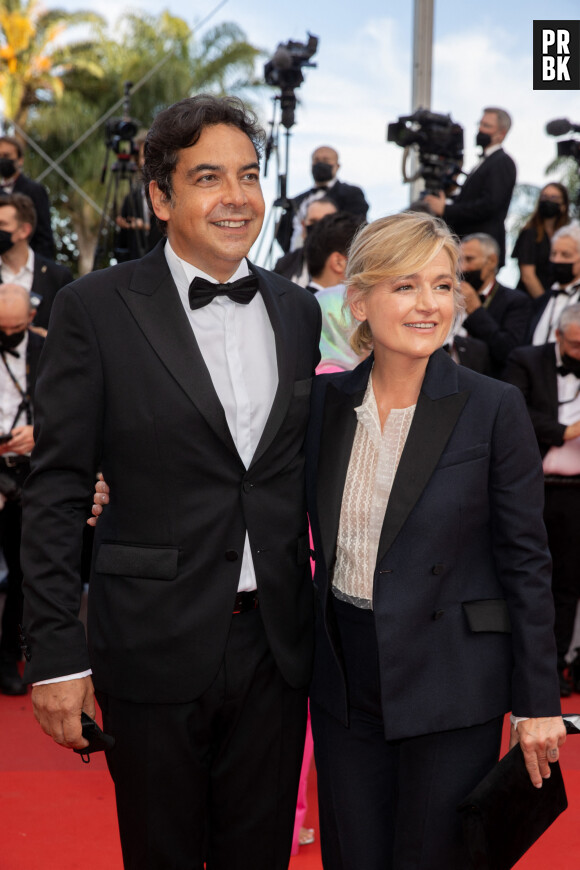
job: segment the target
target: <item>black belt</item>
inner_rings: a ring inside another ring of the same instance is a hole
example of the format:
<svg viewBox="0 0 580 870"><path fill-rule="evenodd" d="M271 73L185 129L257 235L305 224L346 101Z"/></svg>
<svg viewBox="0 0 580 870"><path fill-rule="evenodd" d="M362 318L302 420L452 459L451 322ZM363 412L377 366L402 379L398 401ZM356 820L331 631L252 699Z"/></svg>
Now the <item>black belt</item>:
<svg viewBox="0 0 580 870"><path fill-rule="evenodd" d="M233 610L233 614L243 613L252 610L257 609L259 604L258 599L258 593L256 589L251 591L237 592Z"/></svg>
<svg viewBox="0 0 580 870"><path fill-rule="evenodd" d="M0 467L9 468L14 468L17 466L26 465L30 465L30 457L23 455L5 455L0 457Z"/></svg>
<svg viewBox="0 0 580 870"><path fill-rule="evenodd" d="M559 475L551 474L544 477L545 484L560 486L580 486L580 475Z"/></svg>

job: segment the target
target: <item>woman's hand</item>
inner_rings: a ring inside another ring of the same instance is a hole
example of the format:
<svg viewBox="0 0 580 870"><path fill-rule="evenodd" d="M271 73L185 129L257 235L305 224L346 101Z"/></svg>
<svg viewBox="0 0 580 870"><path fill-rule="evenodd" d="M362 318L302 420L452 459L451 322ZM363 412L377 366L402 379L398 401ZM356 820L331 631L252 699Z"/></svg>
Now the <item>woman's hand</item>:
<svg viewBox="0 0 580 870"><path fill-rule="evenodd" d="M539 789L542 785L543 779L549 778L551 774L549 764L559 760L559 747L566 741L566 731L562 716L557 717L531 718L520 721L516 728L512 727L510 737L510 748L519 742L522 750L526 767L533 785Z"/></svg>
<svg viewBox="0 0 580 870"><path fill-rule="evenodd" d="M102 512L103 506L109 503L109 488L105 481L104 481L102 473L99 472L97 476L98 478L95 488L92 510L92 516L87 520L87 524L94 527L97 523L98 519Z"/></svg>

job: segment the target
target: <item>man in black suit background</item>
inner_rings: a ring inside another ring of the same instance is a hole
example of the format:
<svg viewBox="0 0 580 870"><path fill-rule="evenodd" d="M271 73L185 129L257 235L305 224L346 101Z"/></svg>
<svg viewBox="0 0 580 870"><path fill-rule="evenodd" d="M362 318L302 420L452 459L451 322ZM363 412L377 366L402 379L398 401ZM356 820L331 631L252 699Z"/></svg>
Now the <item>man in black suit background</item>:
<svg viewBox="0 0 580 870"><path fill-rule="evenodd" d="M276 238L285 253L300 246L302 237L302 224L305 218L308 205L315 200L323 197L328 198L334 202L338 211L345 211L364 221L369 207L361 188L341 181L336 176L340 167L338 151L329 146L319 146L312 154L311 167L314 183L314 187L291 199L291 208L283 214L277 229Z"/></svg>
<svg viewBox="0 0 580 870"><path fill-rule="evenodd" d="M0 284L0 423L0 433L7 438L0 443L0 542L8 571L6 596L2 617L0 645L0 692L10 695L25 695L26 687L20 675L18 664L22 657L18 627L22 621L22 573L20 564L21 506L18 493L30 469L30 452L33 446L33 397L38 363L44 339L29 328L35 314L28 291L16 284Z"/></svg>
<svg viewBox="0 0 580 870"><path fill-rule="evenodd" d="M461 284L461 290L464 297L466 314L461 327L467 334L484 342L489 349L492 376L497 377L501 375L509 354L513 348L524 343L531 314L531 300L522 294L497 282L496 275L498 268L499 248L495 239L483 232L464 237L461 246L460 265L464 279Z"/></svg>
<svg viewBox="0 0 580 870"><path fill-rule="evenodd" d="M24 152L21 142L15 137L1 136L0 141L0 193L8 194L13 193L20 193L29 196L33 201L37 217L36 226L30 242L32 249L36 252L50 259L54 259L55 248L50 215L50 205L47 191L43 185L27 177L22 171L24 160Z"/></svg>
<svg viewBox="0 0 580 870"><path fill-rule="evenodd" d="M0 280L6 283L15 283L26 288L30 294L35 311L34 326L46 332L54 299L59 290L74 279L69 269L35 252L29 245L36 223L36 213L33 201L24 194L15 193L10 195L0 196Z"/></svg>
<svg viewBox="0 0 580 870"><path fill-rule="evenodd" d="M580 303L569 305L559 316L555 342L518 348L510 355L504 379L521 388L524 395L543 459L545 482L545 499L544 516L553 563L552 586L555 608L555 631L561 696L568 696L572 691L564 673L567 667L566 657L572 641L577 604L580 594L580 536L578 532L578 517L580 513Z"/></svg>
<svg viewBox="0 0 580 870"><path fill-rule="evenodd" d="M511 126L511 117L505 110L495 107L484 108L475 143L482 148L482 155L479 161L467 176L457 195L448 203L443 192L428 195L422 200L435 215L442 217L454 232L461 238L469 234L480 232L489 234L497 241L500 249L498 269L505 265L505 221L516 180L516 169L514 161L503 149L502 144Z"/></svg>
<svg viewBox="0 0 580 870"><path fill-rule="evenodd" d="M265 208L259 181L259 155L265 135L239 100L202 95L179 102L157 116L146 139L144 173L152 208L168 237L144 258L89 275L58 293L37 385L37 444L26 489L23 552L26 597L24 632L35 713L45 731L63 746L82 749L80 710L95 715L93 680L106 729L117 741L106 755L114 781L125 866L134 870L201 870L205 861L216 870L283 870L289 860L306 717L306 693L311 670L313 605L303 473L303 445L312 376L319 357L320 310L312 294L247 262L245 257L259 233ZM111 488L111 502L96 530L88 612L88 650L79 616L81 538L99 466Z"/></svg>

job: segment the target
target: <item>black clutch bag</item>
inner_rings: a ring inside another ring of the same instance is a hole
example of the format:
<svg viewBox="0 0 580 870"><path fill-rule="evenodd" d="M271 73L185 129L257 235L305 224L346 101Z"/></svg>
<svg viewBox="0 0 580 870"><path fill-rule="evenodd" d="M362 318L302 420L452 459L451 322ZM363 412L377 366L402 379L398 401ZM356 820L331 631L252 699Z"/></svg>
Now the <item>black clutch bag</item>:
<svg viewBox="0 0 580 870"><path fill-rule="evenodd" d="M458 807L462 820L464 837L473 870L509 870L567 807L567 798L559 762L550 765L551 777L543 782L542 788L538 789L533 786L526 769L521 748L518 744L511 749ZM572 721L579 717L570 717L565 723L569 733L578 733Z"/></svg>

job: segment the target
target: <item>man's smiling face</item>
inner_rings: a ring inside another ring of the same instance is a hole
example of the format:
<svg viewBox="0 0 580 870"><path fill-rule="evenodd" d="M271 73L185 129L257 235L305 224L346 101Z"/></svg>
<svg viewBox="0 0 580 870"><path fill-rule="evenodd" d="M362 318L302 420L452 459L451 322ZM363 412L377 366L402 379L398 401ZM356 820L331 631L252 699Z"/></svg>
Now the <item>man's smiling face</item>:
<svg viewBox="0 0 580 870"><path fill-rule="evenodd" d="M248 136L236 127L224 124L218 124L204 128L196 145L180 150L172 181L173 192L169 202L153 180L150 185L151 200L156 215L167 223L167 236L176 254L219 281L224 283L232 276L258 236L263 222L265 206L260 185L258 161L254 146Z"/></svg>

